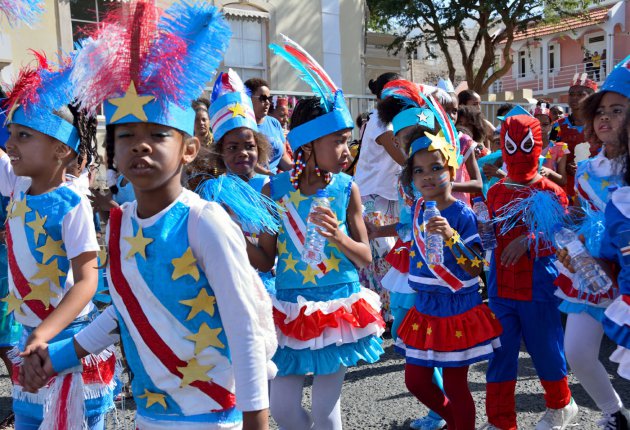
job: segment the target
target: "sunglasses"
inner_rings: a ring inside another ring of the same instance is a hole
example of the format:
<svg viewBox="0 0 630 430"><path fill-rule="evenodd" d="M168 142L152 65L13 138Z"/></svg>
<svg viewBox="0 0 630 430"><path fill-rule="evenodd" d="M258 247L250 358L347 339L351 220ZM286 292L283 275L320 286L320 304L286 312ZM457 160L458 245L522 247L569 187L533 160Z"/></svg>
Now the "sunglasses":
<svg viewBox="0 0 630 430"><path fill-rule="evenodd" d="M272 103L272 96L261 95L257 97L258 99L261 103L268 102Z"/></svg>

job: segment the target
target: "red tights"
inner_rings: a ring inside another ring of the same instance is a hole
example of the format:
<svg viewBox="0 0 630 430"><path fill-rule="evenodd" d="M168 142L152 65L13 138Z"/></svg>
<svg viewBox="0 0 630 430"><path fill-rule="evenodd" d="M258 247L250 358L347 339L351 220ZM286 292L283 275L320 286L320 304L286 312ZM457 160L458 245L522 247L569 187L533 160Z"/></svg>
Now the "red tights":
<svg viewBox="0 0 630 430"><path fill-rule="evenodd" d="M405 382L408 390L426 406L437 413L446 421L449 430L475 430L475 405L468 387L468 367L443 368L443 380L446 396L432 380L433 376L433 368L407 364L405 364Z"/></svg>

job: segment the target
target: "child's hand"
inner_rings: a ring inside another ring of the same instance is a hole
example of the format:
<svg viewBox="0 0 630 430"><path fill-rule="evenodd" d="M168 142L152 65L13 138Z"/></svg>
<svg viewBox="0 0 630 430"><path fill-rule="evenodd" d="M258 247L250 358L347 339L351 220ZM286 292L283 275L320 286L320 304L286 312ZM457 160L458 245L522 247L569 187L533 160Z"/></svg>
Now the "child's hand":
<svg viewBox="0 0 630 430"><path fill-rule="evenodd" d="M426 223L425 228L425 234L440 234L444 240L449 240L454 234L453 230L446 219L440 216L437 216L432 218Z"/></svg>
<svg viewBox="0 0 630 430"><path fill-rule="evenodd" d="M529 243L525 235L521 235L513 240L503 251L501 255L501 264L504 266L513 266L525 253L529 247Z"/></svg>
<svg viewBox="0 0 630 430"><path fill-rule="evenodd" d="M339 229L339 223L336 216L331 209L318 206L310 216L310 220L316 225L322 228L320 233L332 243L337 243L341 237L341 232Z"/></svg>
<svg viewBox="0 0 630 430"><path fill-rule="evenodd" d="M48 344L38 344L40 345L30 347L28 356L23 356L26 352L21 354L24 358L20 368L19 377L20 383L23 387L24 391L34 393L44 386L55 373L48 353Z"/></svg>
<svg viewBox="0 0 630 430"><path fill-rule="evenodd" d="M570 163L567 163L566 169L568 174L572 176L574 176L577 170L577 164L574 162Z"/></svg>
<svg viewBox="0 0 630 430"><path fill-rule="evenodd" d="M485 176L489 178L494 177L501 179L501 178L505 177L505 173L499 167L495 165L490 163L486 163L483 167L483 172Z"/></svg>
<svg viewBox="0 0 630 430"><path fill-rule="evenodd" d="M364 220L368 234L368 238L371 240L375 239L380 237L379 232L379 227L373 223L367 220Z"/></svg>
<svg viewBox="0 0 630 430"><path fill-rule="evenodd" d="M556 252L556 256L559 262L568 270L572 273L576 273L572 265L571 258L566 248L561 248L563 249L558 249Z"/></svg>
<svg viewBox="0 0 630 430"><path fill-rule="evenodd" d="M544 177L549 177L552 173L556 173L554 171L544 166L540 168L540 175Z"/></svg>

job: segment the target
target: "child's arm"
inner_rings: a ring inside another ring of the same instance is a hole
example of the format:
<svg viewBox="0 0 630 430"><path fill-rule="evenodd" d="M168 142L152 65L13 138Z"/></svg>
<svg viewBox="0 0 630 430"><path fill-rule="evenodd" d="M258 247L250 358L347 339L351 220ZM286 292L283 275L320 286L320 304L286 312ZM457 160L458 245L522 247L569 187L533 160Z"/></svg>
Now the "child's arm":
<svg viewBox="0 0 630 430"><path fill-rule="evenodd" d="M374 224L369 222L365 222L367 231L368 231L368 236L370 240L372 239L384 237L396 237L398 234L397 229L398 223L391 224L382 226L378 226Z"/></svg>
<svg viewBox="0 0 630 430"><path fill-rule="evenodd" d="M470 178L468 181L460 182L454 182L452 187L452 191L458 192L475 193L481 193L483 185L479 168L474 151L471 152L465 163L466 168L469 174Z"/></svg>
<svg viewBox="0 0 630 430"><path fill-rule="evenodd" d="M15 174L9 158L7 154L0 148L0 194L7 197L10 196L14 189L18 178Z"/></svg>
<svg viewBox="0 0 630 430"><path fill-rule="evenodd" d="M350 236L343 233L339 228L339 222L331 209L318 207L311 216L311 220L317 225L323 228L321 234L338 247L357 267L361 268L366 266L372 262L371 252L368 243L368 236L362 214L362 207L359 189L355 183L352 183L351 193L346 218L348 223Z"/></svg>
<svg viewBox="0 0 630 430"><path fill-rule="evenodd" d="M267 233L261 233L258 238L258 246L246 239L246 249L250 264L256 269L262 272L267 272L272 269L275 261L276 246L277 240L277 235L271 235Z"/></svg>

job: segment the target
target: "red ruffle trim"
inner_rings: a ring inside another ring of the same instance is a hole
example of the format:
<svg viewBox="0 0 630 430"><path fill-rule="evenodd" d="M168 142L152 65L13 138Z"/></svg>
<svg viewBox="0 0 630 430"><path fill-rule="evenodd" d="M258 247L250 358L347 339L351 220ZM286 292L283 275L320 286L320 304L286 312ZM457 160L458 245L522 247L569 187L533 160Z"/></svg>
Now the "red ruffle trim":
<svg viewBox="0 0 630 430"><path fill-rule="evenodd" d="M567 297L584 301L596 305L600 303L604 300L614 300L618 289L617 285L615 283L605 294L588 294L580 291L573 287L572 280L565 275L561 273L554 282L554 285L560 289Z"/></svg>
<svg viewBox="0 0 630 430"><path fill-rule="evenodd" d="M274 307L273 314L275 324L285 336L304 341L316 338L322 334L326 328L337 328L343 322L357 328L363 328L372 323L376 323L381 327L385 327L385 323L380 313L371 306L365 299L362 298L351 305L351 312L348 312L344 306L331 313L325 314L320 309L309 315L305 315L307 307L302 307L297 318L285 324L287 315Z"/></svg>
<svg viewBox="0 0 630 430"><path fill-rule="evenodd" d="M82 378L84 384L102 384L109 385L114 378L116 370L116 357L113 353L110 357L102 361L94 362L94 356L89 359L82 359ZM19 375L21 364L13 364L12 379L14 384L19 385ZM51 381L46 385L50 385L52 381Z"/></svg>
<svg viewBox="0 0 630 430"><path fill-rule="evenodd" d="M385 259L391 266L397 270L402 273L408 273L409 271L410 257L409 257L411 242L404 242L399 238L394 246L387 255Z"/></svg>
<svg viewBox="0 0 630 430"><path fill-rule="evenodd" d="M409 310L398 329L398 336L407 345L420 350L431 350L445 352L464 350L487 342L500 336L502 332L501 324L486 304L481 304L461 314L448 317L437 317L419 313L414 306Z"/></svg>

